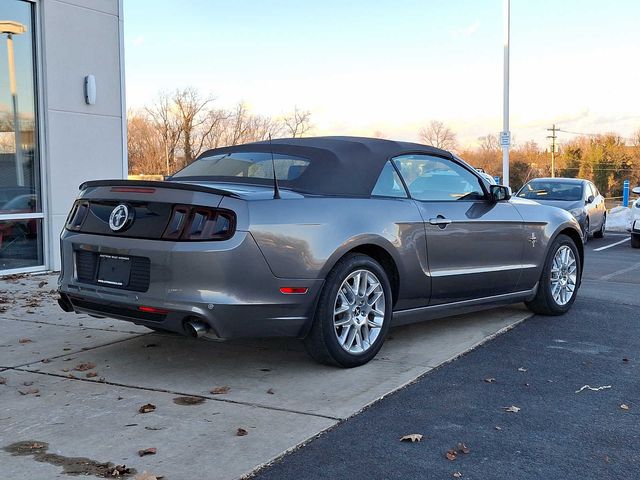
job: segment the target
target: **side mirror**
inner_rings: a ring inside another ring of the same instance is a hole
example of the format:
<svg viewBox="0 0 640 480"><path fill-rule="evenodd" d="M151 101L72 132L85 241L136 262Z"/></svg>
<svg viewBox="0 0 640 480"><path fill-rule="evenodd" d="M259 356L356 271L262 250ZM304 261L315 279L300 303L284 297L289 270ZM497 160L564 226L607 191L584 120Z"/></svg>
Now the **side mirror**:
<svg viewBox="0 0 640 480"><path fill-rule="evenodd" d="M632 189L632 193L639 195L640 195L640 186L639 186L637 187L636 187Z"/></svg>
<svg viewBox="0 0 640 480"><path fill-rule="evenodd" d="M590 195L586 200L586 204L592 204L595 199L596 198L592 195Z"/></svg>
<svg viewBox="0 0 640 480"><path fill-rule="evenodd" d="M509 200L512 195L511 189L509 187L501 185L490 185L490 193L492 201L496 202Z"/></svg>

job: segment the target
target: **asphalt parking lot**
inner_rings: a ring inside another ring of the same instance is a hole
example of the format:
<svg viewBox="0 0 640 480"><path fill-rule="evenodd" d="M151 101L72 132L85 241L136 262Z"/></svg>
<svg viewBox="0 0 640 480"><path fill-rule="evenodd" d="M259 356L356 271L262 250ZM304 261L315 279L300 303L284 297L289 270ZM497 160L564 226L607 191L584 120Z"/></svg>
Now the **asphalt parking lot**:
<svg viewBox="0 0 640 480"><path fill-rule="evenodd" d="M196 478L234 479L243 476L330 428L328 432L258 473L269 478L311 478L310 467L318 473L334 471L316 478L337 477L365 471L358 462L340 474L348 444L349 457L379 461L382 474L375 478L392 477L383 465L395 465L398 478L413 478L408 466L450 475L455 465L448 463L439 471L440 456L421 455L420 461L400 455L394 462L387 458L387 449L406 448L395 437L421 425L425 411L437 416L429 421L444 435L464 424L459 417L469 405L489 401L482 381L464 372L476 367L479 376L492 374L482 366L492 360L508 366L522 363L567 366L561 349L546 349L542 358L526 342L550 342L556 337L572 343L583 332L591 343L603 344L618 356L622 355L620 341L636 342L638 328L633 321L639 301L640 252L630 249L628 241L602 250L626 237L609 235L606 239L589 241L583 287L571 317L581 327L562 334L551 331L564 324L537 316L517 326L530 315L520 305L395 329L375 361L358 369L342 370L317 365L307 358L299 342L280 340L215 343L157 334L127 323L62 313L54 304L55 275L10 279L1 286L0 345L0 461L6 478L68 478L64 471L94 474L107 472L106 462L152 472L167 479ZM16 451L16 442L38 442L48 452ZM601 323L623 328L628 334L602 338ZM582 368L571 366L563 375L575 383L598 381L577 376ZM498 389L494 401L500 405L519 400ZM513 330L456 360L451 360L514 326ZM393 405L406 396L415 405L408 410ZM580 459L581 451L564 444L563 450ZM635 418L633 398L627 398L629 418ZM427 450L436 443L429 439L414 445ZM157 448L157 453L140 457L138 450ZM151 403L155 410L139 414L139 408ZM608 392L595 392L590 398L605 399ZM590 320L581 324L579 315L588 313ZM609 458L617 458L617 448L610 448ZM511 350L511 338L522 344ZM382 422L373 413L382 409ZM473 414L472 421L481 422L481 416ZM425 435L435 435L434 428L428 428ZM571 424L582 425L590 416ZM633 428L620 424L636 437ZM464 460L479 456L472 451ZM352 416L378 400L360 415ZM525 442L527 430L519 432ZM439 447L429 452L441 454Z"/></svg>
<svg viewBox="0 0 640 480"><path fill-rule="evenodd" d="M571 313L559 318L536 316L458 359L432 371L413 384L389 396L257 474L257 479L374 478L397 479L418 478L517 478L521 479L564 478L596 479L609 478L638 478L640 462L637 446L640 435L640 376L640 297L637 293L640 282L640 251L629 248L628 236L608 235L606 239L589 241L587 247L583 287ZM400 437L414 433L424 435L420 443L399 442ZM448 450L454 450L453 459L447 458ZM464 443L466 454L456 447ZM506 411L510 407L517 407L515 412Z"/></svg>

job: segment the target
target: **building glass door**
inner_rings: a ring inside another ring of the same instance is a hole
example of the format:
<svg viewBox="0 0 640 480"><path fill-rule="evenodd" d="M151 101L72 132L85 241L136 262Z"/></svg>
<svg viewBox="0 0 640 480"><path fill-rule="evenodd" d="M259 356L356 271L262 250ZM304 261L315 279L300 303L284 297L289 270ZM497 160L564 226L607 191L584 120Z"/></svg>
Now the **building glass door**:
<svg viewBox="0 0 640 480"><path fill-rule="evenodd" d="M0 274L16 271L32 270L44 265L43 250L43 225L44 217L42 205L38 131L35 38L35 7L33 3L23 0L1 0L0 5Z"/></svg>

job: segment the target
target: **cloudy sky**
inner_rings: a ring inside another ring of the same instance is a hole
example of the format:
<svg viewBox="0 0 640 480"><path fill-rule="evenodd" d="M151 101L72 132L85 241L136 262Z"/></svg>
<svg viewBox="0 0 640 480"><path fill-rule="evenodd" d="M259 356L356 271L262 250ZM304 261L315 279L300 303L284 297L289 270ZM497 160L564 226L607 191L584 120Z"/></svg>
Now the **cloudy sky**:
<svg viewBox="0 0 640 480"><path fill-rule="evenodd" d="M276 116L297 106L312 111L316 134L342 134L371 135L378 130L392 138L416 140L419 127L433 119L442 121L456 131L461 144L473 146L479 137L502 129L502 0L348 0L287 1L283 0L192 0L179 2L167 0L129 0L125 2L125 51L128 107L136 108L151 100L158 90L194 86L216 97L219 106L229 107L243 99L257 113ZM640 2L633 0L606 2L599 0L512 0L511 73L511 130L517 142L534 140L545 146L546 129L554 122L566 130L586 133L612 131L628 136L640 127Z"/></svg>

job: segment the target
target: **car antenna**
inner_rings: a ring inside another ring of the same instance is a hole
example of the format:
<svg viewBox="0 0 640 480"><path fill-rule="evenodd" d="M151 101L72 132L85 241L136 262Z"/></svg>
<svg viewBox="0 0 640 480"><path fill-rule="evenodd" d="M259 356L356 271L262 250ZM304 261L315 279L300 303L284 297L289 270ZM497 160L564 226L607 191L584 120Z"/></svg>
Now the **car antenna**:
<svg viewBox="0 0 640 480"><path fill-rule="evenodd" d="M271 134L269 134L269 140L271 159L272 163L273 175L274 193L273 197L274 199L278 199L282 198L280 196L278 183L276 173L274 157L272 142Z"/></svg>

